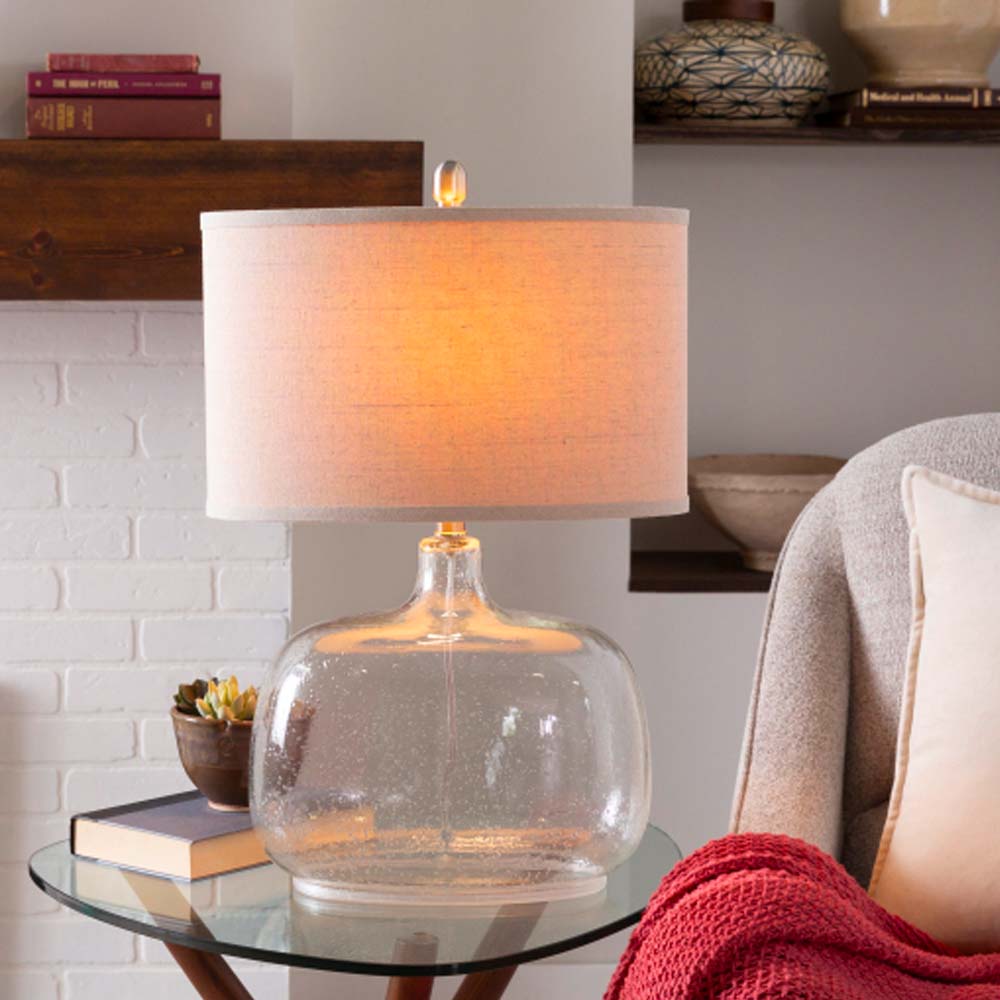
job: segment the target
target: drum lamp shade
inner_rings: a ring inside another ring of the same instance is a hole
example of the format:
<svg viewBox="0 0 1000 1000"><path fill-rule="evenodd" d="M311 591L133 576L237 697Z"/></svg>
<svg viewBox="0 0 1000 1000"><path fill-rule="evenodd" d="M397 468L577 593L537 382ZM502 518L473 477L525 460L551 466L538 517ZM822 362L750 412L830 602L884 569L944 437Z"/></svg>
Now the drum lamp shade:
<svg viewBox="0 0 1000 1000"><path fill-rule="evenodd" d="M661 208L478 209L388 208L205 213L202 217L206 353L208 513L216 518L261 520L406 521L623 517L678 513L687 509L686 347L687 211Z"/></svg>

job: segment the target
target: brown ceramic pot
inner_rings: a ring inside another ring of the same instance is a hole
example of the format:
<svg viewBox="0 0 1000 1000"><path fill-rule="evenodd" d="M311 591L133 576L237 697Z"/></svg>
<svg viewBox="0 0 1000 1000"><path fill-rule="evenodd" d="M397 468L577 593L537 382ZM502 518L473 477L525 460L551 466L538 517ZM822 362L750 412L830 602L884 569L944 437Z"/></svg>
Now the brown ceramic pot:
<svg viewBox="0 0 1000 1000"><path fill-rule="evenodd" d="M181 713L175 706L171 712L180 760L189 778L215 808L225 810L247 809L249 804L249 782L251 721L230 722Z"/></svg>

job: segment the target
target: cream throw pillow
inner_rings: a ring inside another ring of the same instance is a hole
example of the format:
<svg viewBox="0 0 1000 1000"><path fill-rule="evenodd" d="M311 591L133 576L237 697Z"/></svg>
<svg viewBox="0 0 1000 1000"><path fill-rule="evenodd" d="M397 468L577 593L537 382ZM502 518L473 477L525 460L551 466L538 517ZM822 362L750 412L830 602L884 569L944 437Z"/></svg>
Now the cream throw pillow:
<svg viewBox="0 0 1000 1000"><path fill-rule="evenodd" d="M1000 494L921 467L907 467L902 475L903 500L911 531L910 540L913 615L901 715L895 777L887 817L869 890L875 901L939 939L965 951L1000 950Z"/></svg>

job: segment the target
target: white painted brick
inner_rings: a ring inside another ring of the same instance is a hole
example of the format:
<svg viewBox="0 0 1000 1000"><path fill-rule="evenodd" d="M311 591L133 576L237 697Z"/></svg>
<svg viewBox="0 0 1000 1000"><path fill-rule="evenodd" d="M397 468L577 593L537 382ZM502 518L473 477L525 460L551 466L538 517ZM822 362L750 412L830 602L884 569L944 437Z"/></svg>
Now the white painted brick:
<svg viewBox="0 0 1000 1000"><path fill-rule="evenodd" d="M1 716L28 713L53 713L59 710L59 679L54 671L43 669L12 669L7 667L0 669L0 725L4 724ZM5 649L5 659L14 659L7 655Z"/></svg>
<svg viewBox="0 0 1000 1000"><path fill-rule="evenodd" d="M173 705L173 696L180 684L189 683L197 677L237 675L242 688L249 684L259 685L265 669L257 664L229 663L193 663L180 667L176 664L152 666L134 664L121 667L90 668L73 666L65 672L66 706L69 711L98 712L126 711L135 712L167 712Z"/></svg>
<svg viewBox="0 0 1000 1000"><path fill-rule="evenodd" d="M205 435L204 414L200 411L179 411L172 409L159 409L141 416L139 434L143 452L152 459L181 458L193 459L205 455Z"/></svg>
<svg viewBox="0 0 1000 1000"><path fill-rule="evenodd" d="M193 679L189 671L179 672L147 669L134 665L124 667L104 668L69 667L64 674L66 710L73 712L168 711L172 704L172 694L179 683L189 682Z"/></svg>
<svg viewBox="0 0 1000 1000"><path fill-rule="evenodd" d="M74 914L66 917L39 918L31 921L0 919L0 955L16 954L20 962L27 964L50 965L58 963L87 964L128 964L134 960L134 944L132 936L122 930L89 918Z"/></svg>
<svg viewBox="0 0 1000 1000"><path fill-rule="evenodd" d="M35 914L55 912L59 908L59 904L36 887L31 880L24 863L0 865L0 914ZM6 997L1 988L0 997ZM4 982L0 974L0 985Z"/></svg>
<svg viewBox="0 0 1000 1000"><path fill-rule="evenodd" d="M196 515L143 514L138 519L138 554L145 559L279 559L286 557L288 530L285 524L219 521Z"/></svg>
<svg viewBox="0 0 1000 1000"><path fill-rule="evenodd" d="M100 661L130 659L133 651L133 633L131 620L125 619L56 618L55 617L25 619L0 618L0 648L7 660L40 662L69 660Z"/></svg>
<svg viewBox="0 0 1000 1000"><path fill-rule="evenodd" d="M24 508L33 509L52 507L58 503L58 477L54 470L32 462L24 461L0 462L0 509Z"/></svg>
<svg viewBox="0 0 1000 1000"><path fill-rule="evenodd" d="M101 413L89 408L85 411L70 407L58 407L51 411L0 410L0 456L40 458L63 457L78 459L85 457L125 457L134 453L135 429L131 420L119 413Z"/></svg>
<svg viewBox="0 0 1000 1000"><path fill-rule="evenodd" d="M129 313L72 311L68 312L40 310L4 311L0 317L0 357L7 359L50 359L58 362L81 357L89 360L128 356L134 353L136 316Z"/></svg>
<svg viewBox="0 0 1000 1000"><path fill-rule="evenodd" d="M188 409L203 407L204 397L204 372L200 365L92 365L71 363L67 368L68 399L71 404L83 406L116 407L133 410L158 407Z"/></svg>
<svg viewBox="0 0 1000 1000"><path fill-rule="evenodd" d="M0 813L42 813L53 812L59 809L59 776L57 770L50 768L21 768L1 767L0 772Z"/></svg>
<svg viewBox="0 0 1000 1000"><path fill-rule="evenodd" d="M143 937L137 937L138 957L140 962L156 965L163 965L172 966L175 962L163 943L153 938ZM227 963L232 964L233 960L227 957ZM193 887L198 883L192 883Z"/></svg>
<svg viewBox="0 0 1000 1000"><path fill-rule="evenodd" d="M52 406L56 404L58 397L58 372L55 364L18 364L0 363L0 405L11 408L18 407Z"/></svg>
<svg viewBox="0 0 1000 1000"><path fill-rule="evenodd" d="M0 816L0 861L11 863L24 863L36 851L54 842L68 837L68 824L65 818L57 817L24 817ZM0 946L0 957L5 953Z"/></svg>
<svg viewBox="0 0 1000 1000"><path fill-rule="evenodd" d="M199 360L203 354L203 315L199 313L152 312L143 314L141 321L142 328L141 341L143 354L151 358L168 359L174 358Z"/></svg>
<svg viewBox="0 0 1000 1000"><path fill-rule="evenodd" d="M137 968L121 970L69 970L66 974L66 1000L108 1000L109 996L130 999L140 997L144 1000L197 1000L198 995L181 972L175 968ZM239 967L238 977L252 996L274 1000L287 995L288 971L285 967L260 965L254 968Z"/></svg>
<svg viewBox="0 0 1000 1000"><path fill-rule="evenodd" d="M230 660L235 658L270 659L278 652L286 638L287 626L284 618L276 616L244 617L229 617L218 615L200 617L181 617L143 620L140 627L140 647L144 658L159 660L197 659L210 660Z"/></svg>
<svg viewBox="0 0 1000 1000"><path fill-rule="evenodd" d="M167 719L144 719L140 725L140 745L141 755L144 760L156 761L176 759L177 751L175 738L171 721Z"/></svg>
<svg viewBox="0 0 1000 1000"><path fill-rule="evenodd" d="M12 763L77 763L81 761L98 762L131 759L134 754L134 735L131 721L105 718L97 719L50 718L46 717L25 719L16 717L6 725L0 727L0 761Z"/></svg>
<svg viewBox="0 0 1000 1000"><path fill-rule="evenodd" d="M212 602L211 568L207 565L154 565L139 563L111 566L71 566L66 569L67 590L66 603L70 609L92 611L167 610L177 611L210 609ZM2 576L0 576L0 595L2 595Z"/></svg>
<svg viewBox="0 0 1000 1000"><path fill-rule="evenodd" d="M154 461L139 461L89 463L69 466L65 472L66 501L72 507L135 507L181 509L203 509L205 505L205 473L201 463Z"/></svg>
<svg viewBox="0 0 1000 1000"><path fill-rule="evenodd" d="M234 610L287 611L290 605L290 571L286 562L264 566L227 566L219 569L217 586L219 607L224 610Z"/></svg>
<svg viewBox="0 0 1000 1000"><path fill-rule="evenodd" d="M0 971L0 996L7 1000L58 1000L59 989L57 977L48 972L34 971Z"/></svg>
<svg viewBox="0 0 1000 1000"><path fill-rule="evenodd" d="M64 786L64 808L71 814L117 805L137 800L191 790L191 783L179 765L172 767L150 768L146 767L74 768L66 775Z"/></svg>
<svg viewBox="0 0 1000 1000"><path fill-rule="evenodd" d="M125 515L105 513L96 514L60 511L33 514L19 513L0 513L0 559L124 559L130 554L129 518Z"/></svg>
<svg viewBox="0 0 1000 1000"><path fill-rule="evenodd" d="M23 566L0 566L0 610L10 611L17 610L34 610L43 611L56 609L60 592L58 576L53 569L45 567Z"/></svg>

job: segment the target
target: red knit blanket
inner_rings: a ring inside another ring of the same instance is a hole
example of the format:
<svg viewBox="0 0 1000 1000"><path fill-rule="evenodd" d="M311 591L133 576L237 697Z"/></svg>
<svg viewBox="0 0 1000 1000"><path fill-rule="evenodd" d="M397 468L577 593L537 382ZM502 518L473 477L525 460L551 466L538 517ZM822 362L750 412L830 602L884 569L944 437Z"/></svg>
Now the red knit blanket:
<svg viewBox="0 0 1000 1000"><path fill-rule="evenodd" d="M713 841L679 864L661 883L631 939L605 995L605 1000L881 1000L996 1000L1000 997L1000 955L961 956L875 904L839 863L813 846L782 835L740 834Z"/></svg>

